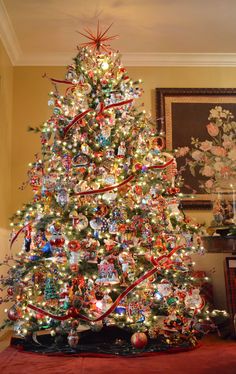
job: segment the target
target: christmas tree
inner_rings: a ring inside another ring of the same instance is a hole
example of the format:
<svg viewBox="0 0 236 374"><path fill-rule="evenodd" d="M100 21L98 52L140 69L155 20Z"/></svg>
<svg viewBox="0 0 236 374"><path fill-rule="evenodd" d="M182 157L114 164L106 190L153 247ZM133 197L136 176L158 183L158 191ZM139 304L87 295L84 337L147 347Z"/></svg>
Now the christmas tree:
<svg viewBox="0 0 236 374"><path fill-rule="evenodd" d="M179 347L190 347L196 345L196 338L204 331L205 302L192 276L192 263L190 254L202 249L197 226L191 223L179 209L179 188L175 187L176 171L175 159L169 154L163 151L164 141L144 111L134 106L134 102L141 94L140 81L132 81L121 63L121 54L113 52L108 43L114 37L110 37L98 27L96 36L89 31L85 35L90 41L80 46L73 64L68 67L65 80L51 79L54 89L50 94L49 105L53 108L51 117L35 132L40 132L42 147L42 156L36 158L28 173L34 196L33 200L16 213L12 221L13 230L11 246L22 233L24 237L23 248L14 260L15 264L1 281L8 293L1 301L13 301L14 305L7 310L8 319L3 326L14 324L14 331L20 337L24 337L30 350L36 343L29 338L46 330L48 334L43 346L34 350L59 349L69 352L68 343L73 351L107 352L123 354L129 354L141 348L150 351L155 351ZM9 265L13 260L10 256L2 264Z"/></svg>

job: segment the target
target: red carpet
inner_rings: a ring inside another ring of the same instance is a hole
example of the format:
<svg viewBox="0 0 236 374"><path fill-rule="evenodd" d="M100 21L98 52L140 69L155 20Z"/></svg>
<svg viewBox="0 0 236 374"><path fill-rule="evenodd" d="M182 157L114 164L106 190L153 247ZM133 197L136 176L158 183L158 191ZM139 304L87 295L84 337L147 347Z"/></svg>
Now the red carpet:
<svg viewBox="0 0 236 374"><path fill-rule="evenodd" d="M175 353L169 354L161 353L151 357L129 358L96 358L88 357L84 358L72 357L51 357L28 353L19 352L14 348L8 348L0 354L0 374L7 374L94 374L153 374L236 374L236 341L222 341L209 339L201 344L200 348L187 352Z"/></svg>

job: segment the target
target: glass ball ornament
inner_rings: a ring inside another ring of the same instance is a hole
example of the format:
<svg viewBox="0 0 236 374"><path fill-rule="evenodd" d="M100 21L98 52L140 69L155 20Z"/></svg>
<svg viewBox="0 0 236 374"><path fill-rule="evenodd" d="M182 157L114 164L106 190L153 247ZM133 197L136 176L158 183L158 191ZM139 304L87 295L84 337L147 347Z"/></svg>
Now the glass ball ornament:
<svg viewBox="0 0 236 374"><path fill-rule="evenodd" d="M122 315L126 314L126 307L119 305L116 307L114 312L120 315Z"/></svg>
<svg viewBox="0 0 236 374"><path fill-rule="evenodd" d="M101 69L104 70L104 71L109 69L109 65L107 61L103 61L101 65Z"/></svg>
<svg viewBox="0 0 236 374"><path fill-rule="evenodd" d="M10 296L13 296L14 292L14 288L13 287L9 287L7 290L7 294Z"/></svg>
<svg viewBox="0 0 236 374"><path fill-rule="evenodd" d="M91 323L91 329L93 332L97 332L101 331L101 330L103 326L102 321L97 322Z"/></svg>
<svg viewBox="0 0 236 374"><path fill-rule="evenodd" d="M7 313L8 318L12 321L17 321L20 317L20 315L17 309L14 306L10 308Z"/></svg>
<svg viewBox="0 0 236 374"><path fill-rule="evenodd" d="M135 332L131 337L131 343L134 348L138 349L142 349L147 345L148 341L147 335L145 333L141 332Z"/></svg>

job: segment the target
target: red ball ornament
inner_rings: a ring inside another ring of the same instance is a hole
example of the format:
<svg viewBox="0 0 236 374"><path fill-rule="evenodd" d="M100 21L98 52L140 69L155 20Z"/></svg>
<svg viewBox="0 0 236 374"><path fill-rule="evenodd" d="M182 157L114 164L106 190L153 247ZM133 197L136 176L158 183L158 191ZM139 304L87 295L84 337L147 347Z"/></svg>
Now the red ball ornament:
<svg viewBox="0 0 236 374"><path fill-rule="evenodd" d="M136 194L138 195L142 195L143 191L142 187L138 185L136 185L134 189Z"/></svg>
<svg viewBox="0 0 236 374"><path fill-rule="evenodd" d="M71 307L71 308L67 310L67 316L70 318L77 318L78 316L78 311L75 307Z"/></svg>
<svg viewBox="0 0 236 374"><path fill-rule="evenodd" d="M7 314L8 318L12 321L17 321L20 317L19 313L15 307L11 307L8 311Z"/></svg>
<svg viewBox="0 0 236 374"><path fill-rule="evenodd" d="M148 339L145 333L141 332L136 332L138 333L134 333L131 337L131 343L133 347L137 349L141 349L145 347L147 345Z"/></svg>
<svg viewBox="0 0 236 374"><path fill-rule="evenodd" d="M151 261L151 256L150 252L146 252L144 256L147 261Z"/></svg>
<svg viewBox="0 0 236 374"><path fill-rule="evenodd" d="M80 248L81 247L80 243L76 240L73 240L68 243L68 248L70 251L77 252Z"/></svg>
<svg viewBox="0 0 236 374"><path fill-rule="evenodd" d="M56 247L60 247L64 245L65 241L65 239L63 238L56 238L55 241L55 245Z"/></svg>
<svg viewBox="0 0 236 374"><path fill-rule="evenodd" d="M13 287L9 287L7 290L7 294L10 296L13 296L14 292L14 288Z"/></svg>
<svg viewBox="0 0 236 374"><path fill-rule="evenodd" d="M142 164L141 163L137 163L136 165L135 163L135 169L137 170L141 170L142 168Z"/></svg>
<svg viewBox="0 0 236 374"><path fill-rule="evenodd" d="M42 319L46 316L42 313L39 312L35 314L37 315L35 316L37 320L38 320Z"/></svg>

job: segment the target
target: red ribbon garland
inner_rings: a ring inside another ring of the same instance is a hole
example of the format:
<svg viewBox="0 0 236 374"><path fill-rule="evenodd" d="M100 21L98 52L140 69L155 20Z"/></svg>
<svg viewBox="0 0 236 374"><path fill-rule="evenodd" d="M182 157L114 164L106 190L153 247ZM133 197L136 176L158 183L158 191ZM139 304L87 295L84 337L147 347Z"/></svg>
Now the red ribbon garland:
<svg viewBox="0 0 236 374"><path fill-rule="evenodd" d="M61 83L70 85L75 86L76 84L70 81L65 80L61 80L52 78L48 78L52 81L51 82L57 83ZM47 77L46 73L43 77Z"/></svg>
<svg viewBox="0 0 236 374"><path fill-rule="evenodd" d="M129 182L134 179L135 175L136 174L134 174L130 176L122 182L118 184L106 187L102 189L86 191L83 191L76 194L77 195L83 196L86 195L97 194L113 190L113 189L121 187ZM163 169L169 166L174 160L173 158L163 165L156 165L147 167L147 169ZM15 235L11 241L10 245L10 249L11 248L17 238L22 231L29 226L32 222L31 220L31 222L22 227Z"/></svg>
<svg viewBox="0 0 236 374"><path fill-rule="evenodd" d="M15 241L20 233L26 228L30 225L31 225L32 221L30 222L21 228L14 236L11 241L10 246L10 250L12 246Z"/></svg>
<svg viewBox="0 0 236 374"><path fill-rule="evenodd" d="M135 173L131 175L126 179L120 183L100 189L94 190L82 191L76 194L77 195L90 195L102 193L113 190L116 188L120 188L121 187L129 182L134 179L135 175ZM173 163L174 159L173 158L170 160L162 165L156 165L147 167L147 170L156 169L164 169Z"/></svg>
<svg viewBox="0 0 236 374"><path fill-rule="evenodd" d="M81 113L74 117L72 121L64 128L64 137L70 129L74 124L80 120L85 117L85 115L89 112L93 111L95 110L90 108L85 111ZM125 105L130 103L134 100L132 99L128 99L130 100L127 100L116 103L111 104L105 107L102 103L98 113L99 114L100 114L104 111L114 107L117 107Z"/></svg>
<svg viewBox="0 0 236 374"><path fill-rule="evenodd" d="M109 309L99 317L94 319L89 318L86 316L79 313L75 308L71 308L69 309L67 314L63 316L61 316L55 315L42 309L31 304L28 304L27 307L33 310L56 320L60 320L62 321L66 320L70 318L77 318L83 320L87 322L97 322L102 320L112 313L119 304L122 299L138 285L148 278L155 274L158 270L157 266L161 260L166 259L164 258L169 259L175 252L184 247L178 246L176 247L170 251L168 255L164 255L155 260L155 266L145 274L139 278L131 285L124 291L120 294Z"/></svg>
<svg viewBox="0 0 236 374"><path fill-rule="evenodd" d="M75 116L71 122L64 128L64 135L66 135L66 134L74 124L84 117L85 115L91 111L93 110L91 109L87 109L87 110Z"/></svg>

